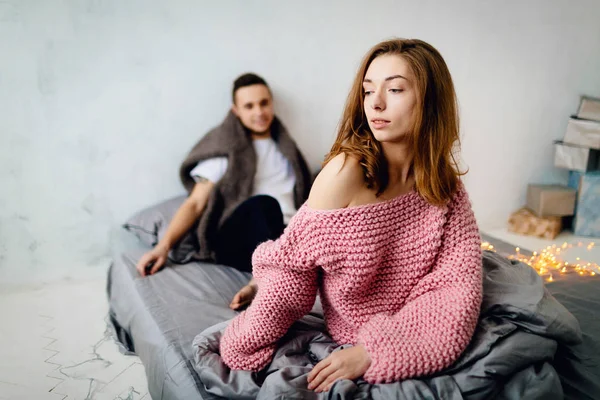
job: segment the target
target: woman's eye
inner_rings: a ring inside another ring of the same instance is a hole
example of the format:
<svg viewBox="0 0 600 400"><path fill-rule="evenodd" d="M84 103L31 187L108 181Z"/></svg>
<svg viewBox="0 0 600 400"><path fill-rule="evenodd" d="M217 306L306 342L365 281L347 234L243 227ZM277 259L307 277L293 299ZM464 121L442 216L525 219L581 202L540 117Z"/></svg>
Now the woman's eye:
<svg viewBox="0 0 600 400"><path fill-rule="evenodd" d="M389 91L392 93L398 93L403 92L403 89L390 89Z"/></svg>

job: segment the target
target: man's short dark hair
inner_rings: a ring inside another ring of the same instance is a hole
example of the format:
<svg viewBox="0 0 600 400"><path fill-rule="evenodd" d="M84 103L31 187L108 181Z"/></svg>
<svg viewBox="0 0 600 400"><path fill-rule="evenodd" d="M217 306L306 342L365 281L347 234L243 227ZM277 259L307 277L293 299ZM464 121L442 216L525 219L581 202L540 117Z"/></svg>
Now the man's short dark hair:
<svg viewBox="0 0 600 400"><path fill-rule="evenodd" d="M240 76L234 81L232 93L232 100L235 104L235 94L238 89L248 86L259 84L266 86L270 90L270 89L265 80L261 77L255 74L251 73L247 73Z"/></svg>

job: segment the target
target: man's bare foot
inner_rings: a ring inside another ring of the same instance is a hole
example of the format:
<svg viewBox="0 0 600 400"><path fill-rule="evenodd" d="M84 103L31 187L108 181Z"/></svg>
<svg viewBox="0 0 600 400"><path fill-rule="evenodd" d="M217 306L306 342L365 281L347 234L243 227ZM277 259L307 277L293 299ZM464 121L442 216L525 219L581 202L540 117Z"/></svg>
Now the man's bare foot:
<svg viewBox="0 0 600 400"><path fill-rule="evenodd" d="M241 288L238 292L233 298L229 306L232 310L237 310L241 308L250 304L254 298L257 292L258 288L256 283L253 278L248 284Z"/></svg>

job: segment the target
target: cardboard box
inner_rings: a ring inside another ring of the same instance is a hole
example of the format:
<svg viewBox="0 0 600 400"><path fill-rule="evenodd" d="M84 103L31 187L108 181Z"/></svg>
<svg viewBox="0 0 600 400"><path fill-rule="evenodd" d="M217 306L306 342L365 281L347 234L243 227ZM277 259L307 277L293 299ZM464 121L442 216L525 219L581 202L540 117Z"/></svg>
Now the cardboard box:
<svg viewBox="0 0 600 400"><path fill-rule="evenodd" d="M562 185L553 185L529 184L527 194L527 208L534 212L538 217L557 216L570 216L574 214L576 197L576 189Z"/></svg>
<svg viewBox="0 0 600 400"><path fill-rule="evenodd" d="M591 120L600 121L600 99L586 96L581 96L580 104L577 115L578 118Z"/></svg>
<svg viewBox="0 0 600 400"><path fill-rule="evenodd" d="M570 144L559 141L555 141L555 154L554 165L559 168L586 172L600 170L600 150L597 150Z"/></svg>
<svg viewBox="0 0 600 400"><path fill-rule="evenodd" d="M508 231L511 232L526 235L534 236L546 239L554 239L562 230L562 218L554 216L550 217L538 217L531 211L526 208L522 208L509 216L508 227Z"/></svg>
<svg viewBox="0 0 600 400"><path fill-rule="evenodd" d="M577 190L577 196L575 214L573 221L573 230L576 235L583 236L600 237L600 172L583 173L575 171L571 171L569 178L569 185Z"/></svg>
<svg viewBox="0 0 600 400"><path fill-rule="evenodd" d="M600 149L600 122L588 120L580 119L572 117L569 121L566 132L563 139L563 142L589 148Z"/></svg>

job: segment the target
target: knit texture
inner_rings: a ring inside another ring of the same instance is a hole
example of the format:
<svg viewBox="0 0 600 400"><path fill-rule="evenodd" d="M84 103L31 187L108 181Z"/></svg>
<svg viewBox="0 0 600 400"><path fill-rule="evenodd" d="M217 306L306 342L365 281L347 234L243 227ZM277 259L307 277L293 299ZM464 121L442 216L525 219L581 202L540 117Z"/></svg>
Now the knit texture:
<svg viewBox="0 0 600 400"><path fill-rule="evenodd" d="M253 255L253 271L260 290L250 307L235 318L224 332L220 345L221 358L231 369L260 370L269 363L277 343L293 322L310 311L319 290L329 335L339 344L363 344L373 361L363 377L369 383L383 383L432 374L451 365L466 348L474 332L478 318L482 295L482 259L479 233L466 191L462 187L447 205L442 207L430 205L414 191L385 202L332 210L315 210L304 204L279 239L261 244Z"/></svg>

